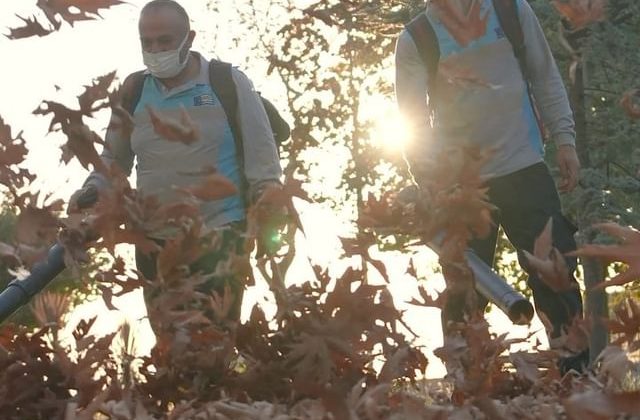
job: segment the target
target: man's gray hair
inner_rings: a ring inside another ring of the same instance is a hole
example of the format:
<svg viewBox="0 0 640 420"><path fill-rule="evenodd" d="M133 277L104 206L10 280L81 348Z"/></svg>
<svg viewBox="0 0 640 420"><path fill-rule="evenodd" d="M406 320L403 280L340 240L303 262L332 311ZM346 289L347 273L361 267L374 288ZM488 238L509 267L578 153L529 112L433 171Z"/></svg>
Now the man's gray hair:
<svg viewBox="0 0 640 420"><path fill-rule="evenodd" d="M161 8L168 8L172 9L178 13L184 20L186 24L187 31L191 30L190 29L190 19L184 7L174 0L152 0L145 4L141 10L141 15L150 10L155 10Z"/></svg>

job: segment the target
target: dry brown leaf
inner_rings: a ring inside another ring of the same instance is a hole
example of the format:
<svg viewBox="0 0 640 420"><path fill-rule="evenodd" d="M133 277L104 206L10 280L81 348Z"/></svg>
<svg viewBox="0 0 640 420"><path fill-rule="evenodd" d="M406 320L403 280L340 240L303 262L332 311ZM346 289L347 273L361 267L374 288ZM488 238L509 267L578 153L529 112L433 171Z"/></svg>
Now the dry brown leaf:
<svg viewBox="0 0 640 420"><path fill-rule="evenodd" d="M555 292L562 292L577 288L577 284L571 280L570 274L564 257L552 244L552 232L553 220L551 217L542 232L536 240L534 244L533 255L526 251L524 253L530 269L534 270L540 277L543 282Z"/></svg>
<svg viewBox="0 0 640 420"><path fill-rule="evenodd" d="M443 60L439 63L438 73L438 77L444 80L448 84L467 89L478 88L493 89L497 89L500 87L483 79L476 74L474 72L472 68L465 68L453 63L455 56L451 56Z"/></svg>
<svg viewBox="0 0 640 420"><path fill-rule="evenodd" d="M92 20L100 16L100 9L106 9L124 3L124 1L118 0L38 0L37 5L45 14L47 18L56 30L61 26L57 19L57 14L65 21L72 25L77 21Z"/></svg>
<svg viewBox="0 0 640 420"><path fill-rule="evenodd" d="M599 284L594 287L595 289L617 285L623 285L638 279L640 279L640 232L630 227L624 227L614 223L604 223L594 225L594 227L620 240L622 244L616 245L607 245L589 244L583 246L578 250L567 255L600 258L606 261L624 262L627 266L626 270L607 281Z"/></svg>
<svg viewBox="0 0 640 420"><path fill-rule="evenodd" d="M482 0L472 0L468 11L465 13L448 0L434 0L433 2L437 7L438 15L440 19L449 32L460 45L465 47L475 40L483 36L486 32L489 15L488 9L482 16L481 13Z"/></svg>
<svg viewBox="0 0 640 420"><path fill-rule="evenodd" d="M438 294L434 299L424 287L420 285L418 288L418 291L422 300L422 302L414 297L410 301L406 302L411 305L426 307L438 308L442 309L444 305L444 294Z"/></svg>
<svg viewBox="0 0 640 420"><path fill-rule="evenodd" d="M0 166L3 167L20 164L25 158L28 152L24 139L21 138L21 133L16 136L18 137L13 137L11 127L3 121L2 117L0 117Z"/></svg>
<svg viewBox="0 0 640 420"><path fill-rule="evenodd" d="M607 0L553 0L553 4L559 13L569 21L574 30L578 30L583 28L592 23L604 20L606 15Z"/></svg>
<svg viewBox="0 0 640 420"><path fill-rule="evenodd" d="M202 183L190 187L178 188L178 191L195 197L201 200L208 201L223 199L237 194L238 190L231 180L220 174L216 173L212 173L205 178Z"/></svg>
<svg viewBox="0 0 640 420"><path fill-rule="evenodd" d="M53 324L61 325L62 317L66 314L70 307L71 299L71 295L45 291L37 294L33 299L31 306L31 310L40 326L43 327Z"/></svg>
<svg viewBox="0 0 640 420"><path fill-rule="evenodd" d="M98 106L94 106L95 103L101 101L106 100L111 96L108 90L115 78L116 72L113 71L105 75L96 78L91 85L86 86L84 91L78 98L80 109L85 115L91 116L95 112L109 105L107 101Z"/></svg>
<svg viewBox="0 0 640 420"><path fill-rule="evenodd" d="M606 383L607 388L611 390L618 390L626 379L628 374L633 371L636 364L629 359L629 354L619 346L613 345L608 345L598 356L599 367L598 372L598 376L602 381Z"/></svg>
<svg viewBox="0 0 640 420"><path fill-rule="evenodd" d="M172 118L163 117L152 106L147 106L146 108L148 112L155 132L160 136L170 141L178 142L186 144L192 144L200 139L200 133L198 128L193 121L184 107L185 106L181 106L181 115L180 122Z"/></svg>
<svg viewBox="0 0 640 420"><path fill-rule="evenodd" d="M614 316L613 319L605 320L607 327L612 335L616 336L612 343L616 345L622 345L625 343L633 344L640 330L640 306L633 298L629 297L618 305L613 311Z"/></svg>
<svg viewBox="0 0 640 420"><path fill-rule="evenodd" d="M16 239L21 243L29 245L35 245L50 244L55 240L60 223L58 219L52 212L50 207L40 208L29 205L21 210L16 223Z"/></svg>
<svg viewBox="0 0 640 420"><path fill-rule="evenodd" d="M53 30L44 28L40 22L35 17L27 18L17 16L24 22L23 26L14 28L10 28L10 34L5 36L10 39L16 39L25 38L29 37L36 36L42 37L50 34Z"/></svg>
<svg viewBox="0 0 640 420"><path fill-rule="evenodd" d="M614 393L609 393L602 391L588 391L580 393L576 393L572 395L566 400L564 404L570 419L582 419L605 420L615 418L623 414L634 415L640 415L640 392Z"/></svg>

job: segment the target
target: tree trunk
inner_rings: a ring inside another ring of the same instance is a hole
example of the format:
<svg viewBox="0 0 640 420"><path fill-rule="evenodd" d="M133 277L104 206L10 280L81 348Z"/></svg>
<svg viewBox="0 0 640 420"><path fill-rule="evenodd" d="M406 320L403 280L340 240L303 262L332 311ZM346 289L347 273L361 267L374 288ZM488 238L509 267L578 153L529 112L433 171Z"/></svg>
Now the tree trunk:
<svg viewBox="0 0 640 420"><path fill-rule="evenodd" d="M603 281L605 277L605 267L600 261L590 258L585 258L581 260L583 268L586 293L585 300L585 316L593 320L593 328L591 333L589 346L590 350L590 363L594 360L608 344L608 332L602 320L608 316L608 304L606 291L602 288L593 292L593 286ZM577 152L584 167L590 166L586 116L583 58L576 57L575 73L569 91L576 127L576 144ZM591 230L589 219L580 222L580 232L587 232ZM585 240L582 246L592 241L592 235L582 235Z"/></svg>
<svg viewBox="0 0 640 420"><path fill-rule="evenodd" d="M605 272L605 267L601 261L590 258L583 258L582 263L584 274L584 280L586 291L585 314L593 320L593 328L591 332L589 345L590 349L590 362L593 362L595 359L608 344L609 338L607 329L602 320L607 317L608 311L608 301L606 292L602 289L595 291L590 291L591 288L604 280Z"/></svg>

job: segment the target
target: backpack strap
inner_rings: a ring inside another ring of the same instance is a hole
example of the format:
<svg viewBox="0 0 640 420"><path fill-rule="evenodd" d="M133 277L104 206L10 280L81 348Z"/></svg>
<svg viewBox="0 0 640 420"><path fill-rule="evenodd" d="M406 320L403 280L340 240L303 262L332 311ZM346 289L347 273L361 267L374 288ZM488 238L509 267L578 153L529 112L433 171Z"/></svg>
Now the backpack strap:
<svg viewBox="0 0 640 420"><path fill-rule="evenodd" d="M238 121L238 100L236 86L232 76L232 65L229 63L211 59L209 65L209 81L212 89L220 101L228 121L236 147L236 153L241 170L243 172L244 160L244 152L242 135L240 125Z"/></svg>
<svg viewBox="0 0 640 420"><path fill-rule="evenodd" d="M518 62L521 73L527 88L527 93L532 106L538 127L543 140L546 139L544 123L531 91L531 82L529 72L526 65L526 49L524 35L518 13L517 0L492 0L495 11L500 25L507 39L511 45L515 56Z"/></svg>
<svg viewBox="0 0 640 420"><path fill-rule="evenodd" d="M428 91L431 96L436 79L441 52L437 36L434 29L425 13L421 13L408 23L405 27L412 38L427 72L428 82Z"/></svg>
<svg viewBox="0 0 640 420"><path fill-rule="evenodd" d="M140 70L129 75L124 81L121 89L122 93L121 100L122 107L132 116L140 100L144 86L144 82L146 75L144 70Z"/></svg>
<svg viewBox="0 0 640 420"><path fill-rule="evenodd" d="M517 5L517 0L493 0L493 5L500 25L507 39L510 43L520 67L523 77L528 84L529 81L528 72L526 66L526 49L524 39L524 35L518 14Z"/></svg>

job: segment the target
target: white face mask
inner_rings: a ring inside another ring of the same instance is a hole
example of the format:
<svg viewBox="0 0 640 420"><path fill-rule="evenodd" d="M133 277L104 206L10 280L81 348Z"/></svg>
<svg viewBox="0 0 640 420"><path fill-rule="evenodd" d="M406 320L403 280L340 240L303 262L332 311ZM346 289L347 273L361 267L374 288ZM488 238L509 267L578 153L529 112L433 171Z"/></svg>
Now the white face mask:
<svg viewBox="0 0 640 420"><path fill-rule="evenodd" d="M180 63L180 52L186 43L188 38L188 33L187 35L178 48L174 50L165 51L154 53L148 52L143 50L142 53L144 63L153 76L162 79L171 78L176 76L185 68L188 61L188 54L185 58L184 62Z"/></svg>

